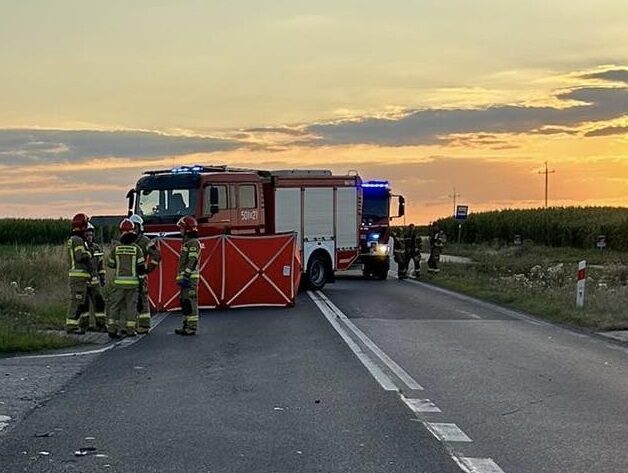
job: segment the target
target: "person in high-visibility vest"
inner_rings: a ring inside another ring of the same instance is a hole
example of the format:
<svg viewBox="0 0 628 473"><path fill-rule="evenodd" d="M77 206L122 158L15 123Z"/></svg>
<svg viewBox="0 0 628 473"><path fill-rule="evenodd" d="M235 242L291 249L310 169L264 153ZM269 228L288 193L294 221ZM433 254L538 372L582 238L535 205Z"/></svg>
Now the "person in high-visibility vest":
<svg viewBox="0 0 628 473"><path fill-rule="evenodd" d="M134 223L137 236L135 243L142 249L145 258L146 274L140 276L138 292L138 300L137 333L141 334L146 333L150 330L151 318L150 307L148 297L148 289L147 278L148 274L158 267L161 256L156 240L147 237L143 232L143 220L141 216L134 214L128 218Z"/></svg>
<svg viewBox="0 0 628 473"><path fill-rule="evenodd" d="M87 296L88 288L91 281L91 266L92 256L87 245L85 238L85 234L89 221L89 217L83 213L79 213L72 218L71 227L71 235L66 244L69 266L69 303L65 326L67 333L76 333L81 334L85 332L86 325L89 321L89 304Z"/></svg>
<svg viewBox="0 0 628 473"><path fill-rule="evenodd" d="M413 262L414 270L413 274L416 279L420 276L420 264L422 244L421 237L413 224L411 224L405 228L403 234L405 255L404 256L406 274L411 260Z"/></svg>
<svg viewBox="0 0 628 473"><path fill-rule="evenodd" d="M108 321L108 329L110 338L117 338L121 336L128 336L132 337L136 335L136 323L139 277L145 273L145 259L141 248L135 243L136 237L134 224L126 217L119 225L121 234L119 242L114 242L106 264L115 271L110 299Z"/></svg>
<svg viewBox="0 0 628 473"><path fill-rule="evenodd" d="M394 260L397 264L397 269L398 279L405 279L407 276L408 263L406 250L405 245L404 231L403 228L396 231L393 236L393 241L394 247L393 252L394 256Z"/></svg>
<svg viewBox="0 0 628 473"><path fill-rule="evenodd" d="M195 335L198 327L199 316L198 307L198 296L197 291L198 287L199 273L198 267L201 247L198 237L198 225L196 219L191 216L185 216L180 219L177 224L182 234L183 238L176 280L180 288L180 300L183 319L182 327L175 330L175 333L179 335Z"/></svg>
<svg viewBox="0 0 628 473"><path fill-rule="evenodd" d="M105 284L106 272L104 266L104 254L102 248L94 240L94 234L95 230L92 224L89 222L85 234L87 245L92 257L91 264L91 277L87 292L87 296L90 307L90 314L93 312L94 317L95 329L102 332L107 331L106 326L105 301L102 294L102 288Z"/></svg>
<svg viewBox="0 0 628 473"><path fill-rule="evenodd" d="M440 272L439 266L440 258L445 242L446 238L444 232L439 229L438 226L434 226L431 233L430 238L430 255L428 259L428 272L432 273L436 273Z"/></svg>

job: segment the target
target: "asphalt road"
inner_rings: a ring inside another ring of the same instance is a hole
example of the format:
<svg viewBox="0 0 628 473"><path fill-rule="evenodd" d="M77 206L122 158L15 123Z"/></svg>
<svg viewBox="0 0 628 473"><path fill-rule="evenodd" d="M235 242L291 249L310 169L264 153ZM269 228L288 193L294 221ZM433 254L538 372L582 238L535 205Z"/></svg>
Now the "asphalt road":
<svg viewBox="0 0 628 473"><path fill-rule="evenodd" d="M584 473L626 473L628 465L628 349L617 344L541 322L498 307L451 294L425 284L396 280L366 281L356 277L343 277L320 293L301 294L294 309L204 312L197 338L181 338L171 334L179 319L168 316L151 335L127 347L119 346L100 355L47 402L0 435L0 472L277 472ZM73 454L82 447L93 447L84 457Z"/></svg>
<svg viewBox="0 0 628 473"><path fill-rule="evenodd" d="M179 321L174 315L163 321L151 335L130 346L113 348L100 356L50 400L0 436L0 472L247 472L401 472L460 473L446 446L429 433L395 391L384 391L365 369L306 294L301 294L296 308L281 310L246 310L204 313L199 336L182 338L172 334ZM87 456L75 456L74 452L87 447Z"/></svg>
<svg viewBox="0 0 628 473"><path fill-rule="evenodd" d="M336 284L325 288L325 294L349 320L425 389L421 393L442 412L418 414L424 422L453 423L472 441L445 442L460 455L491 458L505 473L589 473L593 472L625 473L628 469L628 349L610 342L524 317L510 311L450 294L426 285L392 279L385 282L340 279Z"/></svg>

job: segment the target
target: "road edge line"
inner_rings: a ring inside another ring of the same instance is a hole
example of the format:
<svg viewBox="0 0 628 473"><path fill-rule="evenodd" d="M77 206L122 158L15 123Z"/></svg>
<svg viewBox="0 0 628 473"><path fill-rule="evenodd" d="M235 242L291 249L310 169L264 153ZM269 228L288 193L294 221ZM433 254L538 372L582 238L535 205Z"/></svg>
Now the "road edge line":
<svg viewBox="0 0 628 473"><path fill-rule="evenodd" d="M410 390L425 390L422 386L398 364L393 360L361 330L321 291L317 291L317 295L323 299L330 308L356 336L360 340L407 386Z"/></svg>
<svg viewBox="0 0 628 473"><path fill-rule="evenodd" d="M369 372L372 376L385 391L390 391L399 392L397 387L387 374L385 374L351 338L341 325L336 319L337 315L333 311L325 302L312 291L307 291L308 296L315 304L319 310L325 317L329 323L336 331L362 364Z"/></svg>

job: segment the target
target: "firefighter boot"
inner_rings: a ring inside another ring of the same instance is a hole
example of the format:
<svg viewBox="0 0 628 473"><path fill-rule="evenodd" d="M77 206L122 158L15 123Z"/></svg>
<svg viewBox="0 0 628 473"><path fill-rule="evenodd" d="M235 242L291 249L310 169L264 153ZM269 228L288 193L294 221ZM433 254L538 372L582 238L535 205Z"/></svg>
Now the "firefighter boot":
<svg viewBox="0 0 628 473"><path fill-rule="evenodd" d="M183 327L175 329L175 334L185 336L192 336L196 334L196 331L191 329L187 326L183 326Z"/></svg>

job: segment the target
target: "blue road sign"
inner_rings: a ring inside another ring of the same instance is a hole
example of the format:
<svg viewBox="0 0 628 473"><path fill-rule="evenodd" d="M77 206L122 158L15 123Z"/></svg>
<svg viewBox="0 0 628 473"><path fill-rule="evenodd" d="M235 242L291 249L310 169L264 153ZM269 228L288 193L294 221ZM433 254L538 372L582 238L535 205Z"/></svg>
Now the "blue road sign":
<svg viewBox="0 0 628 473"><path fill-rule="evenodd" d="M455 216L456 220L466 220L468 216L469 205L457 205L456 210L456 214Z"/></svg>

